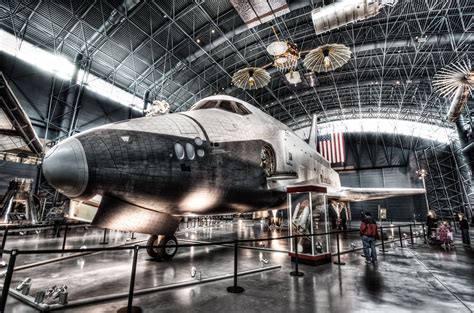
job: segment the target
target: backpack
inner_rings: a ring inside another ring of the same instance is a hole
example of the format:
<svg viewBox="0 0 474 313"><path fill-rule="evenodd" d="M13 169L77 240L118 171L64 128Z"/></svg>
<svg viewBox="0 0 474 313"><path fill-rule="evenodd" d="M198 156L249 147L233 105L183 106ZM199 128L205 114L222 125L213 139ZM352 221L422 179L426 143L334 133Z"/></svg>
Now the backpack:
<svg viewBox="0 0 474 313"><path fill-rule="evenodd" d="M377 225L372 223L368 223L370 224L366 224L366 227L364 235L375 238L377 237Z"/></svg>

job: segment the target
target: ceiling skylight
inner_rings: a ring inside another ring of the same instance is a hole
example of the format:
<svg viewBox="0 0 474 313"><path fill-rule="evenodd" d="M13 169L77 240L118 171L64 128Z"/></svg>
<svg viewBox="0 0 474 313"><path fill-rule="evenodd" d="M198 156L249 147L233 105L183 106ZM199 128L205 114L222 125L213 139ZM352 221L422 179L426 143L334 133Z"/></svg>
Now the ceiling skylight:
<svg viewBox="0 0 474 313"><path fill-rule="evenodd" d="M72 74L74 70L74 64L66 58L52 53L35 46L26 41L19 42L15 36L0 29L0 50L18 58L43 70L53 74L62 79L67 80L71 79ZM106 97L123 105L128 106L132 105L132 107L138 110L143 109L143 103L142 99L90 73L84 80L86 87L92 91ZM84 75L84 71L80 70L77 81L81 81Z"/></svg>
<svg viewBox="0 0 474 313"><path fill-rule="evenodd" d="M410 121L390 119L347 119L319 124L318 125L318 135L329 134L333 132L367 132L378 133L397 134L417 137L436 141L442 143L449 143L451 137L456 135L453 129L452 129ZM308 137L309 127L305 127L296 131L297 134L304 138Z"/></svg>

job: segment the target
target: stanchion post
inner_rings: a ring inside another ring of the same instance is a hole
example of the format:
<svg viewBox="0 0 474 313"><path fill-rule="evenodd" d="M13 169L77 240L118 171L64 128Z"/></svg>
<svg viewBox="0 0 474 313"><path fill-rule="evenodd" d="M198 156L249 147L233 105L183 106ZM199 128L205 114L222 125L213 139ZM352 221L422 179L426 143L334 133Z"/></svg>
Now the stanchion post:
<svg viewBox="0 0 474 313"><path fill-rule="evenodd" d="M64 234L62 246L62 250L65 250L66 240L67 239L68 225L66 222L65 225Z"/></svg>
<svg viewBox="0 0 474 313"><path fill-rule="evenodd" d="M338 261L336 262L334 262L334 264L339 265L345 265L345 262L341 262L340 257L340 251L339 234L339 230L336 234L337 246L337 255Z"/></svg>
<svg viewBox="0 0 474 313"><path fill-rule="evenodd" d="M299 271L299 266L298 261L299 263L298 256L298 251L297 238L298 237L294 236L294 247L295 255L294 253L295 265L295 271L290 272L290 275L292 276L301 277L305 274Z"/></svg>
<svg viewBox="0 0 474 313"><path fill-rule="evenodd" d="M108 242L106 240L107 232L107 228L104 228L103 238L102 242L99 243L102 244L108 244Z"/></svg>
<svg viewBox="0 0 474 313"><path fill-rule="evenodd" d="M424 241L425 245L427 242L426 234L425 230L425 226L423 224L422 228Z"/></svg>
<svg viewBox="0 0 474 313"><path fill-rule="evenodd" d="M11 252L7 270L5 277L5 278L2 291L2 296L0 302L0 312L5 312L5 308L9 292L12 277L16 260L17 252L19 252L15 249L14 248Z"/></svg>
<svg viewBox="0 0 474 313"><path fill-rule="evenodd" d="M5 249L6 241L8 236L9 228L7 225L4 230L2 241L1 250ZM0 260L2 259L3 255L2 251L1 253L0 251Z"/></svg>
<svg viewBox="0 0 474 313"><path fill-rule="evenodd" d="M412 225L411 224L409 225L410 231L411 243L412 247L414 244L413 233L412 229Z"/></svg>
<svg viewBox="0 0 474 313"><path fill-rule="evenodd" d="M381 237L382 249L382 253L385 253L384 239L383 226L381 225L380 229L381 233Z"/></svg>
<svg viewBox="0 0 474 313"><path fill-rule="evenodd" d="M401 226L398 226L399 237L400 243L401 248L403 248L402 237L401 230Z"/></svg>
<svg viewBox="0 0 474 313"><path fill-rule="evenodd" d="M141 307L133 306L134 289L136 273L137 265L138 254L140 247L137 245L134 246L134 251L132 264L132 268L130 282L129 290L127 307L122 307L116 312L121 313L141 313L142 311Z"/></svg>
<svg viewBox="0 0 474 313"><path fill-rule="evenodd" d="M234 243L234 282L233 286L228 287L227 290L230 293L240 293L244 292L244 288L241 287L237 285L237 281L238 261L238 240L235 240Z"/></svg>

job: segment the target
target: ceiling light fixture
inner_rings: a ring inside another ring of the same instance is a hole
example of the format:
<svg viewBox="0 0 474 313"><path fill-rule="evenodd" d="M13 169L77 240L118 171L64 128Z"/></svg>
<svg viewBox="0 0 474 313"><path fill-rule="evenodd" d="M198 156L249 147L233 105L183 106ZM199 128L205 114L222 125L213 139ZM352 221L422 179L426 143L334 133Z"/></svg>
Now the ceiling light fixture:
<svg viewBox="0 0 474 313"><path fill-rule="evenodd" d="M329 69L332 65L332 63L329 56L329 48L325 49L322 50L324 57L323 63L326 69Z"/></svg>
<svg viewBox="0 0 474 313"><path fill-rule="evenodd" d="M253 67L249 68L245 68L240 70L235 73L232 78L232 82L238 87L244 89L249 89L251 90L261 88L265 86L269 83L270 79L271 78L269 74L265 69L257 67Z"/></svg>
<svg viewBox="0 0 474 313"><path fill-rule="evenodd" d="M342 66L348 62L351 56L351 50L347 46L340 44L326 44L310 51L304 60L304 64L307 69L317 72L326 72L337 69Z"/></svg>

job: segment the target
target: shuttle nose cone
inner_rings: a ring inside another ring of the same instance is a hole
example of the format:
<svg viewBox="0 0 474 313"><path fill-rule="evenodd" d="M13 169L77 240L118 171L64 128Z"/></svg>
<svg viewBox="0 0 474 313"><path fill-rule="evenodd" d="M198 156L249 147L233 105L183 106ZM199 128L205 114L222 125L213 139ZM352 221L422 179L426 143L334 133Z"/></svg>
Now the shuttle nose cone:
<svg viewBox="0 0 474 313"><path fill-rule="evenodd" d="M43 162L43 173L48 182L62 193L69 197L78 197L85 191L88 181L88 170L86 156L82 145L78 139L74 138L70 138L54 146L45 156Z"/></svg>

